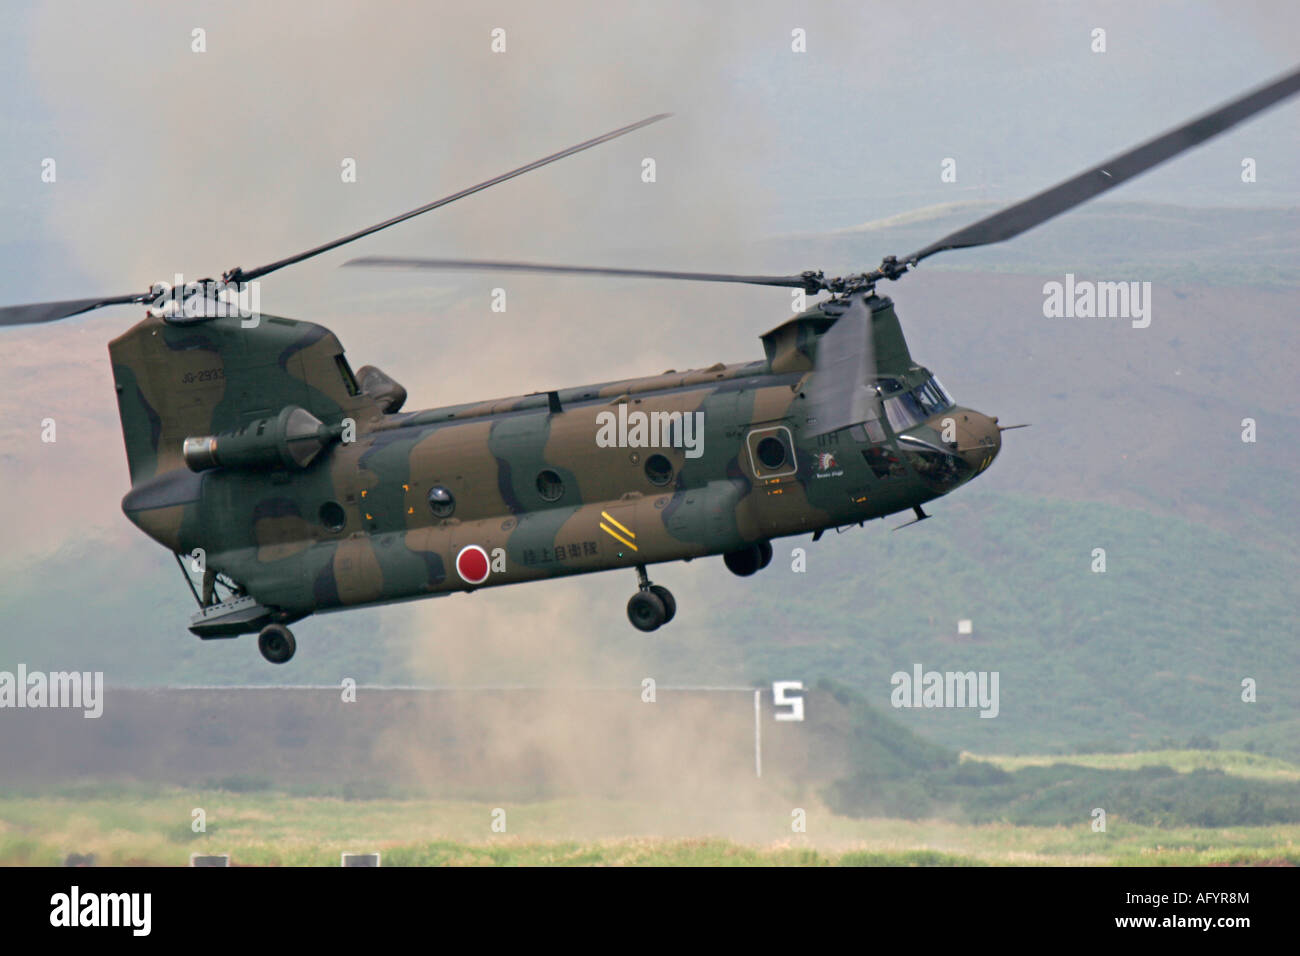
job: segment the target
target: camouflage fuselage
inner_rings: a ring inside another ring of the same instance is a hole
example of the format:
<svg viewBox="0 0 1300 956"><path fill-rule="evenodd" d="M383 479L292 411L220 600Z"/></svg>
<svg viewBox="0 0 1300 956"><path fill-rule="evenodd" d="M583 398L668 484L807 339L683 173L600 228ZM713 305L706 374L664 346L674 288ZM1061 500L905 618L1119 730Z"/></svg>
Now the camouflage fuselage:
<svg viewBox="0 0 1300 956"><path fill-rule="evenodd" d="M419 412L387 414L350 380L335 338L317 325L280 320L249 330L226 318L182 329L148 318L112 346L134 486L123 509L146 532L178 554L202 548L207 562L287 621L322 610L726 553L778 537L816 532L906 510L945 493L985 468L999 448L994 419L951 405L903 429L915 444L901 443L888 420L812 437L805 394L819 335L834 318L832 312L811 310L763 336L766 359ZM355 439L333 443L306 468L188 470L172 446L183 436L220 432L277 411L291 399L255 394L264 384L250 385L239 406L229 408L233 364L251 362L264 380L268 371L305 386L292 399L327 423L355 422ZM224 368L223 391L186 404L186 383L169 382L165 397L156 383L157 355L132 352L153 347L206 368ZM903 390L921 386L931 375L911 362L888 299L872 299L879 323L876 342ZM624 429L622 446L596 440L611 420L634 421L676 422L665 446L645 446L655 435ZM481 583L457 566L457 556L469 546L481 547L492 563ZM276 363L252 361L250 345L263 330L282 337L269 351ZM681 421L695 412L703 415L695 449L683 447ZM319 360L285 358L296 348ZM152 395L144 383L146 366L155 377ZM138 423L152 422L146 445Z"/></svg>

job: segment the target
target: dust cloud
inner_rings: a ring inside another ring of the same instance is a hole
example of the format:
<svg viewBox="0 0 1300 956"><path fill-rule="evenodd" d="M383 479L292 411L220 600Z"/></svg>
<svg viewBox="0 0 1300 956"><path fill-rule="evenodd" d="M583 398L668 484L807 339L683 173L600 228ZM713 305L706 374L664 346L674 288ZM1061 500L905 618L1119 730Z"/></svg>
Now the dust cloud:
<svg viewBox="0 0 1300 956"><path fill-rule="evenodd" d="M420 638L411 645L409 668L426 683L476 689L455 695L464 709L449 706L441 694L416 699L410 718L424 726L438 723L437 746L429 746L429 736L392 727L375 742L374 759L432 791L491 801L558 799L581 801L583 819L567 821L575 836L622 834L720 836L768 843L789 834L789 808L815 798L794 782L791 767L807 765L798 739L782 738L783 757L773 750L766 778L755 776L753 694L741 688L708 692L675 691L657 682L652 703L642 682L656 673L646 643L656 639L591 613L582 592L561 587L505 588L491 594L431 602L421 611ZM771 694L764 695L763 731L773 733ZM631 586L622 576L607 576L612 584Z"/></svg>

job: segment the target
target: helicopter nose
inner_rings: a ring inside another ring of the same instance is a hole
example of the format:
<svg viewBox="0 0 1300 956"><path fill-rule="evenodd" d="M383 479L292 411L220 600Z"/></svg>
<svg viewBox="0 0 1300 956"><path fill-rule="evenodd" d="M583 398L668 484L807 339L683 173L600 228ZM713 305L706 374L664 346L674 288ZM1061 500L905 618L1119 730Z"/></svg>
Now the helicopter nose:
<svg viewBox="0 0 1300 956"><path fill-rule="evenodd" d="M1001 444L1001 435L996 415L991 417L969 409L961 409L957 415L958 425L958 451L961 456L978 474L989 466L1000 450Z"/></svg>

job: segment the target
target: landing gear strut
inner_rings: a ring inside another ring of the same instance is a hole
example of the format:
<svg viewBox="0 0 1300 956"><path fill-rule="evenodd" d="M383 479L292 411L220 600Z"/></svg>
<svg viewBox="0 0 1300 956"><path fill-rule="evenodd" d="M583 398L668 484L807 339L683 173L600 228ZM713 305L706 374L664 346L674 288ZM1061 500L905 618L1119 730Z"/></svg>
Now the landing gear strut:
<svg viewBox="0 0 1300 956"><path fill-rule="evenodd" d="M296 648L296 642L292 633L288 628L282 625L273 623L268 625L261 630L258 639L259 650L269 663L282 664L288 662L294 655Z"/></svg>
<svg viewBox="0 0 1300 956"><path fill-rule="evenodd" d="M636 565L639 589L628 602L627 609L628 617L633 626L644 632L653 631L672 620L676 611L676 600L667 588L652 584L648 579L644 565Z"/></svg>

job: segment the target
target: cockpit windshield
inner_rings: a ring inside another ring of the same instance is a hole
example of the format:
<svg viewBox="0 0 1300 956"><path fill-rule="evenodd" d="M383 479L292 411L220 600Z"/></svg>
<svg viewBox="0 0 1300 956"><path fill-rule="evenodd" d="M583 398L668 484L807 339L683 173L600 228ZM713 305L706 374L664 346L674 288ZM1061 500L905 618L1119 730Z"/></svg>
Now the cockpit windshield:
<svg viewBox="0 0 1300 956"><path fill-rule="evenodd" d="M954 403L937 378L932 376L924 382L910 391L903 391L897 380L890 380L880 383L882 394L886 396L883 404L889 422L895 432L902 432L928 419L934 415L953 407Z"/></svg>
<svg viewBox="0 0 1300 956"><path fill-rule="evenodd" d="M929 416L955 406L953 402L942 385L936 377L932 376L912 393Z"/></svg>

